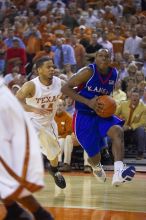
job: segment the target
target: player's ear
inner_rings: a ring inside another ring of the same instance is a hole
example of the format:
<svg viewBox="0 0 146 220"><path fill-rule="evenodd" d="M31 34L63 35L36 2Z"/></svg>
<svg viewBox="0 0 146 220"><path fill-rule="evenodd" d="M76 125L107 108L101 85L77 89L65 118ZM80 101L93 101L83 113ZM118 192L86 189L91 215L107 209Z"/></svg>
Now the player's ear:
<svg viewBox="0 0 146 220"><path fill-rule="evenodd" d="M95 55L95 59L96 59L98 52L96 51Z"/></svg>
<svg viewBox="0 0 146 220"><path fill-rule="evenodd" d="M40 69L42 68L38 67L37 71L38 73L42 70Z"/></svg>

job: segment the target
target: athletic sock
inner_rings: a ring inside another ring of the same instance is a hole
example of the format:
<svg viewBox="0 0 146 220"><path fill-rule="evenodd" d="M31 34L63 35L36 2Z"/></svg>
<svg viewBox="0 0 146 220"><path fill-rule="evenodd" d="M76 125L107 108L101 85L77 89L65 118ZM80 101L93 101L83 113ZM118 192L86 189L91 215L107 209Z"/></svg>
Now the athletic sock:
<svg viewBox="0 0 146 220"><path fill-rule="evenodd" d="M54 173L58 172L58 167L54 167L50 165L50 170Z"/></svg>
<svg viewBox="0 0 146 220"><path fill-rule="evenodd" d="M101 163L100 162L95 166L94 167L92 166L93 171L94 170L99 170L97 169L101 170Z"/></svg>
<svg viewBox="0 0 146 220"><path fill-rule="evenodd" d="M114 164L114 172L117 172L123 170L124 166L123 162L121 161L115 161Z"/></svg>

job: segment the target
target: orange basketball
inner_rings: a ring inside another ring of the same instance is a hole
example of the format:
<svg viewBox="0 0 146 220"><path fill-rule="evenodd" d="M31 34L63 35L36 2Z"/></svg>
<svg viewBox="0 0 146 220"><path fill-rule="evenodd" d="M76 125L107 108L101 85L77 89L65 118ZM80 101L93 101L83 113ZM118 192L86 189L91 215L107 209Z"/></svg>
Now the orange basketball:
<svg viewBox="0 0 146 220"><path fill-rule="evenodd" d="M111 116L115 113L116 109L116 103L114 99L110 96L106 95L102 95L104 96L99 96L97 100L97 102L101 104L102 108L102 110L99 110L96 112L98 116L99 115L101 117L106 118Z"/></svg>

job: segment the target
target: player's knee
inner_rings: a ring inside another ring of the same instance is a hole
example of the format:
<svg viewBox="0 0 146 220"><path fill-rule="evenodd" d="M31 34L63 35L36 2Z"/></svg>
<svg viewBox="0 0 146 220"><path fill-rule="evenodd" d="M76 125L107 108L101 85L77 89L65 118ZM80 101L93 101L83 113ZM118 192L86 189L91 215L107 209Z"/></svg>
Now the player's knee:
<svg viewBox="0 0 146 220"><path fill-rule="evenodd" d="M123 139L124 137L124 133L123 128L117 125L116 125L111 128L110 129L108 133L109 137L111 137L113 139L118 138Z"/></svg>

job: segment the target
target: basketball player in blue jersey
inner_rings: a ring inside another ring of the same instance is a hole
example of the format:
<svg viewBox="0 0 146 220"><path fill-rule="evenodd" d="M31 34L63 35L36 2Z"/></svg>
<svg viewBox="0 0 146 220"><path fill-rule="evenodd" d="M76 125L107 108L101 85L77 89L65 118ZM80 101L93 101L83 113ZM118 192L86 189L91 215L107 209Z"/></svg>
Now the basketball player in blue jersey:
<svg viewBox="0 0 146 220"><path fill-rule="evenodd" d="M123 159L124 155L124 138L122 126L125 123L114 115L108 118L103 118L97 115L95 111L102 111L102 106L96 101L98 96L105 95L110 95L113 91L115 83L117 79L117 71L109 66L111 60L109 51L106 49L100 49L96 54L95 63L81 69L62 87L62 92L75 100L75 104L76 112L74 119L74 129L77 140L87 153L89 157L88 160L92 167L94 176L101 182L106 182L106 175L104 171L100 162L101 158L100 151L104 145L104 139L107 135L111 138L112 142L112 151L114 158L114 173L112 181L112 185L118 186L122 183L127 181L131 181L135 174L135 167L131 166L124 169Z"/></svg>
<svg viewBox="0 0 146 220"><path fill-rule="evenodd" d="M57 125L54 119L57 110L57 106L59 99L62 94L61 92L61 88L63 81L59 78L54 75L54 66L53 61L47 57L43 57L36 61L36 68L39 76L25 83L18 91L16 95L19 100L23 106L29 117L40 139L41 152L45 155L50 162L50 168L49 170L57 186L63 189L67 186L64 178L58 170L58 156L60 148L58 145L58 130Z"/></svg>

